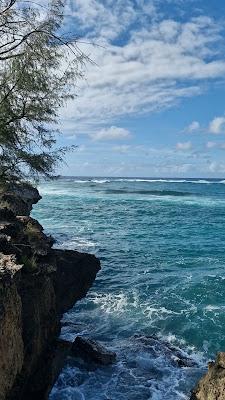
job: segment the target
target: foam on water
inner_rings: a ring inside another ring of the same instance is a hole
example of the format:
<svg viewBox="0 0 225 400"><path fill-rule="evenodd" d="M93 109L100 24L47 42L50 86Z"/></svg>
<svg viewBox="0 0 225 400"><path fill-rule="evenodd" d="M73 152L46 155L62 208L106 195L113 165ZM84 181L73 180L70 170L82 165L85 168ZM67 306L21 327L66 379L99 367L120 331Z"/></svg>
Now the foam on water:
<svg viewBox="0 0 225 400"><path fill-rule="evenodd" d="M225 347L224 331L225 321L225 247L224 242L225 220L225 180L211 180L119 178L82 178L78 177L41 184L42 201L34 207L34 215L57 240L56 247L79 250L94 253L101 258L102 270L89 294L63 317L62 337L72 341L78 334L92 337L117 352L117 363L109 368L97 367L70 357L67 362L50 396L50 400L135 400L181 400L189 398L191 389L204 371L208 360L214 357L215 353ZM190 366L177 365L178 356L189 360Z"/></svg>
<svg viewBox="0 0 225 400"><path fill-rule="evenodd" d="M165 345L154 339L148 339L140 337L134 338L134 337L129 340L121 340L112 348L117 352L118 358L117 363L109 367L96 367L77 362L77 365L73 360L69 360L51 394L50 400L67 399L66 395L75 396L79 395L88 400L106 399L115 400L119 399L123 400L127 399L131 400L140 399L152 399L163 400L186 399L189 397L183 392L186 385L187 373L190 380L193 380L197 370L203 372L203 370L200 363L195 362L192 367L186 368L178 368L176 365L176 359Z"/></svg>
<svg viewBox="0 0 225 400"><path fill-rule="evenodd" d="M89 252L88 251L93 253L95 251L96 245L95 243L89 240L76 236L78 237L74 237L69 240L62 241L58 243L55 244L56 249L57 248L71 250L76 249L80 251L87 252Z"/></svg>
<svg viewBox="0 0 225 400"><path fill-rule="evenodd" d="M76 183L89 183L94 182L92 183L100 184L114 182L147 182L152 183L156 182L167 183L181 183L206 184L224 184L225 180L214 180L198 179L192 180L194 179L176 179L164 178L166 179L158 178L111 178L105 179L95 178L91 178L87 179L84 178L80 179L74 179L73 182Z"/></svg>

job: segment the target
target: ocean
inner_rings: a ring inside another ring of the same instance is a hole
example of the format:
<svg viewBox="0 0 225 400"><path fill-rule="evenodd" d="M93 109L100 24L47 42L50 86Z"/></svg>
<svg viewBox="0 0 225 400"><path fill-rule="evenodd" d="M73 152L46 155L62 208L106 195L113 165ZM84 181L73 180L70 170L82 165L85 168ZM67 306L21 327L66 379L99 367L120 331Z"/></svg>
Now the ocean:
<svg viewBox="0 0 225 400"><path fill-rule="evenodd" d="M117 353L117 363L107 367L97 367L75 359L69 358L50 395L50 400L172 400L189 399L191 390L201 375L205 372L208 360L213 359L217 351L225 350L225 180L197 179L97 178L83 178L67 177L51 182L41 182L39 189L43 199L35 206L32 215L43 225L45 232L54 236L56 240L55 247L94 253L100 258L102 269L86 298L78 302L63 318L62 337L71 340L81 334L99 341ZM189 361L186 366L178 362L179 357Z"/></svg>

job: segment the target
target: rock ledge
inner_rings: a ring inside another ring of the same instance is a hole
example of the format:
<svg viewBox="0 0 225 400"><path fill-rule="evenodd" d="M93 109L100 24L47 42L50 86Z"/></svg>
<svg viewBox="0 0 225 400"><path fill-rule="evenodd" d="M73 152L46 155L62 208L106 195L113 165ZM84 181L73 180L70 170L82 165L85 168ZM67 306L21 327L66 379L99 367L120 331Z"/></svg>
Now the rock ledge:
<svg viewBox="0 0 225 400"><path fill-rule="evenodd" d="M53 360L58 336L61 328L60 322L62 314L73 306L75 302L85 296L92 284L100 267L100 262L95 256L74 251L52 250L53 239L45 235L42 226L29 215L33 205L42 198L36 189L28 185L9 185L0 189L0 400L35 400L46 399L49 391L57 376L58 370L53 373L54 369L49 367L49 360Z"/></svg>
<svg viewBox="0 0 225 400"><path fill-rule="evenodd" d="M208 371L205 376L201 379L196 387L192 393L191 400L225 400L225 352L218 353L218 354L215 362L210 362L208 366Z"/></svg>

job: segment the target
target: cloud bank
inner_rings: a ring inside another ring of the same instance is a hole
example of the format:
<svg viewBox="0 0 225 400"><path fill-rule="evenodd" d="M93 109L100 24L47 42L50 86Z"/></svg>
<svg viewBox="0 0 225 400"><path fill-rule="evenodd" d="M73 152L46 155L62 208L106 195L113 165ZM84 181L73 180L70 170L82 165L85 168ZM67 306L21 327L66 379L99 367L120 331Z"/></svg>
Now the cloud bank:
<svg viewBox="0 0 225 400"><path fill-rule="evenodd" d="M142 1L136 2L128 0L115 0L112 7L111 1L89 0L70 0L67 6L68 21L70 30L78 26L83 37L82 41L92 41L96 45L80 43L81 48L97 65L87 65L85 73L86 77L84 81L79 83L78 96L75 101L71 101L62 112L65 133L69 132L73 124L76 128L77 133L90 133L96 130L96 126L103 127L117 123L119 118L158 111L172 106L184 98L199 95L205 88L206 81L214 81L223 77L225 73L225 61L223 55L218 53L218 44L222 39L222 33L220 27L216 25L213 19L205 16L194 17L184 22L179 22L161 15L154 1ZM197 129L196 124L189 129Z"/></svg>

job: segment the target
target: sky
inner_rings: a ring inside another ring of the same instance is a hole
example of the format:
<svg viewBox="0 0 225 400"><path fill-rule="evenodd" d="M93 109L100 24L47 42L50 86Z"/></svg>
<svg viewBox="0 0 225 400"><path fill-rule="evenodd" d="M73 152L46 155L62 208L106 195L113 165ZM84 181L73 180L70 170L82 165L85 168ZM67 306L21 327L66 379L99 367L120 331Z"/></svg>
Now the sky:
<svg viewBox="0 0 225 400"><path fill-rule="evenodd" d="M62 134L58 143L69 146L76 144L78 148L67 156L67 165L60 168L59 172L63 175L86 176L183 177L225 177L225 0L66 0L64 32L79 37L78 45L82 51L90 57L93 62L85 66L85 78L78 81L76 89L77 97L60 110L60 127Z"/></svg>

